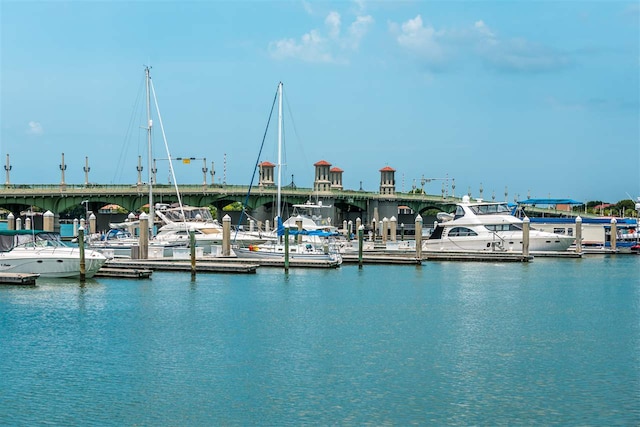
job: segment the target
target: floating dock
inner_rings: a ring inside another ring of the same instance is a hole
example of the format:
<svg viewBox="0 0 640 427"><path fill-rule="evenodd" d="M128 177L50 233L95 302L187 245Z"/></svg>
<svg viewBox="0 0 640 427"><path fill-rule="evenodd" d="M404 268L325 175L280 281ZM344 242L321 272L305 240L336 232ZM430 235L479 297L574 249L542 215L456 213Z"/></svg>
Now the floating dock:
<svg viewBox="0 0 640 427"><path fill-rule="evenodd" d="M489 262L529 262L534 259L534 255L528 255L526 256L520 253L496 252L465 252L443 251L434 252L428 251L422 253L422 259L428 261L466 261Z"/></svg>
<svg viewBox="0 0 640 427"><path fill-rule="evenodd" d="M149 269L127 268L123 268L105 267L103 266L95 275L94 277L112 277L117 278L136 279L147 279L151 277L153 270Z"/></svg>
<svg viewBox="0 0 640 427"><path fill-rule="evenodd" d="M176 271L191 272L191 261L163 259L132 260L120 259L115 259L107 262L100 272L105 268L110 269L117 269L128 270L133 269L159 271ZM223 260L215 260L210 259L204 260L200 259L196 261L195 269L197 273L219 273L252 274L256 273L258 265L254 263L245 263L229 262L226 258Z"/></svg>
<svg viewBox="0 0 640 427"><path fill-rule="evenodd" d="M213 258L209 258L205 257L204 260L223 260L228 263L241 265L250 262L257 264L261 267L269 267L284 268L284 258L241 258L235 257ZM289 268L337 268L340 264L336 261L325 259L315 259L291 258L289 261ZM198 259L198 263L203 262Z"/></svg>
<svg viewBox="0 0 640 427"><path fill-rule="evenodd" d="M36 286L36 280L41 274L25 273L14 273L4 272L0 274L0 285L7 285L30 286Z"/></svg>
<svg viewBox="0 0 640 427"><path fill-rule="evenodd" d="M364 252L362 258L363 264L395 265L417 265L423 262L415 256L415 252L409 253L405 253L401 252L397 253L383 252L385 253ZM343 263L354 264L359 263L359 259L358 254L342 254Z"/></svg>

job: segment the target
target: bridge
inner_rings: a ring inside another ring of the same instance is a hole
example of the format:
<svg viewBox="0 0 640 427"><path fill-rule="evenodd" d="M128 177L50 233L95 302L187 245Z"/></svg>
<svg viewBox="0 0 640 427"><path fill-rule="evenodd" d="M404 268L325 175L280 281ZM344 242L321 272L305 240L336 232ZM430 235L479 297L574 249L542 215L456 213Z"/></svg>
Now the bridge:
<svg viewBox="0 0 640 427"><path fill-rule="evenodd" d="M320 201L326 206L331 206L331 217L336 225L344 221L355 221L359 217L366 225L375 219L396 217L399 223L413 224L416 214L421 214L430 209L445 210L460 199L450 196L430 195L419 193L403 193L383 194L375 192L348 190L315 191L310 188L303 188L288 186L281 189L282 203L288 205L303 203L309 200ZM140 212L148 202L149 187L145 184L131 185L104 185L94 184L84 185L60 184L5 185L0 187L0 207L12 212L16 218L21 211L37 208L43 212L50 211L58 218L60 213L70 208L84 205L87 211L92 211L97 215L101 207L110 204L118 205L130 212ZM215 184L179 185L178 187L183 204L194 206L214 206L217 210L219 219L224 215L223 208L235 202L240 202L251 216L259 220L273 219L276 211L275 202L277 191L274 186L254 186L248 196L249 186ZM153 203L176 203L178 199L174 185L153 185Z"/></svg>

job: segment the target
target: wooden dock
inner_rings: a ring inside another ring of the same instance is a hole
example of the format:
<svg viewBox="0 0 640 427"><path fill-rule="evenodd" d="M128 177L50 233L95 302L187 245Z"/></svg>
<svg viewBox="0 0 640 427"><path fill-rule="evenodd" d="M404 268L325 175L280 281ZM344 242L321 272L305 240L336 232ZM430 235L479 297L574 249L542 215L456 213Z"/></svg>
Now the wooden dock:
<svg viewBox="0 0 640 427"><path fill-rule="evenodd" d="M380 253L367 252L363 254L362 260L363 264L394 265L419 265L423 261L415 257L415 252L409 253L405 253L401 252L393 254L388 252ZM343 263L348 264L359 264L359 259L358 254L343 254Z"/></svg>
<svg viewBox="0 0 640 427"><path fill-rule="evenodd" d="M210 257L212 258L204 257L203 260L219 260L233 264L245 264L249 262L254 263L261 267L267 267L284 268L284 258L240 258L231 256L222 258ZM293 258L289 260L289 268L335 268L339 267L339 263L337 261L333 261L326 259L315 259ZM202 262L199 259L198 263Z"/></svg>
<svg viewBox="0 0 640 427"><path fill-rule="evenodd" d="M94 277L102 277L123 278L130 279L134 278L141 279L146 279L150 278L153 271L150 269L126 268L105 267L103 266L95 275Z"/></svg>
<svg viewBox="0 0 640 427"><path fill-rule="evenodd" d="M36 280L41 274L25 273L16 273L4 272L0 274L0 285L7 285L30 286L36 286Z"/></svg>
<svg viewBox="0 0 640 427"><path fill-rule="evenodd" d="M528 262L532 261L534 257L531 255L525 256L521 253L499 252L468 252L446 251L428 251L422 253L422 259L428 261L465 261L488 262Z"/></svg>
<svg viewBox="0 0 640 427"><path fill-rule="evenodd" d="M124 269L128 270L133 269L159 271L176 271L191 272L191 261L164 259L132 260L124 259L114 259L107 262L100 272L106 267L108 269ZM256 263L238 263L230 262L226 259L222 260L197 260L195 268L197 273L218 273L241 274L255 274L258 267Z"/></svg>

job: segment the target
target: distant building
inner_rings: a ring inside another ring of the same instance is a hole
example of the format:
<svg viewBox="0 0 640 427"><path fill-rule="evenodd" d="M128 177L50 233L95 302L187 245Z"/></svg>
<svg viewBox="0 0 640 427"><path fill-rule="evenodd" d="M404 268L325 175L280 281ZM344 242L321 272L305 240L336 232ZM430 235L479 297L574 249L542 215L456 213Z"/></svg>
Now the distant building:
<svg viewBox="0 0 640 427"><path fill-rule="evenodd" d="M314 191L324 192L322 191L330 191L331 187L330 172L331 164L325 161L326 160L321 160L314 164L315 170Z"/></svg>
<svg viewBox="0 0 640 427"><path fill-rule="evenodd" d="M275 165L267 161L264 161L259 164L259 186L268 187L275 186L274 175L274 171Z"/></svg>
<svg viewBox="0 0 640 427"><path fill-rule="evenodd" d="M331 184L330 185L331 189L340 190L344 189L343 188L342 179L343 170L337 167L334 167L330 169L330 180Z"/></svg>
<svg viewBox="0 0 640 427"><path fill-rule="evenodd" d="M381 174L380 187L380 194L395 195L395 169L387 166L379 170Z"/></svg>

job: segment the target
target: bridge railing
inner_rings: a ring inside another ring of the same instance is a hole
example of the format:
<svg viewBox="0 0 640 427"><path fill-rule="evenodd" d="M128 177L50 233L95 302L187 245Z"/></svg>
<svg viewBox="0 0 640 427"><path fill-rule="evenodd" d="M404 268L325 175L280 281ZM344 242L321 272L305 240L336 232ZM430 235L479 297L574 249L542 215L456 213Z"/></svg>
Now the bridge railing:
<svg viewBox="0 0 640 427"><path fill-rule="evenodd" d="M30 195L45 196L49 195L54 197L61 194L74 195L119 195L146 194L150 190L146 184L63 184L6 184L0 186L0 195L6 197L18 197ZM281 190L284 195L301 196L312 198L316 196L334 196L350 198L355 200L370 199L400 199L410 201L432 201L436 202L455 201L456 198L437 195L429 195L422 193L404 193L398 192L393 195L383 194L376 192L357 190L332 190L318 193L311 188L285 186ZM230 194L237 195L246 194L248 190L248 185L215 184L211 185L193 184L182 184L178 186L180 194L219 194L223 195ZM175 194L175 186L166 184L157 184L152 187L155 194L166 195ZM275 195L277 191L276 187L253 186L251 191L252 195Z"/></svg>

